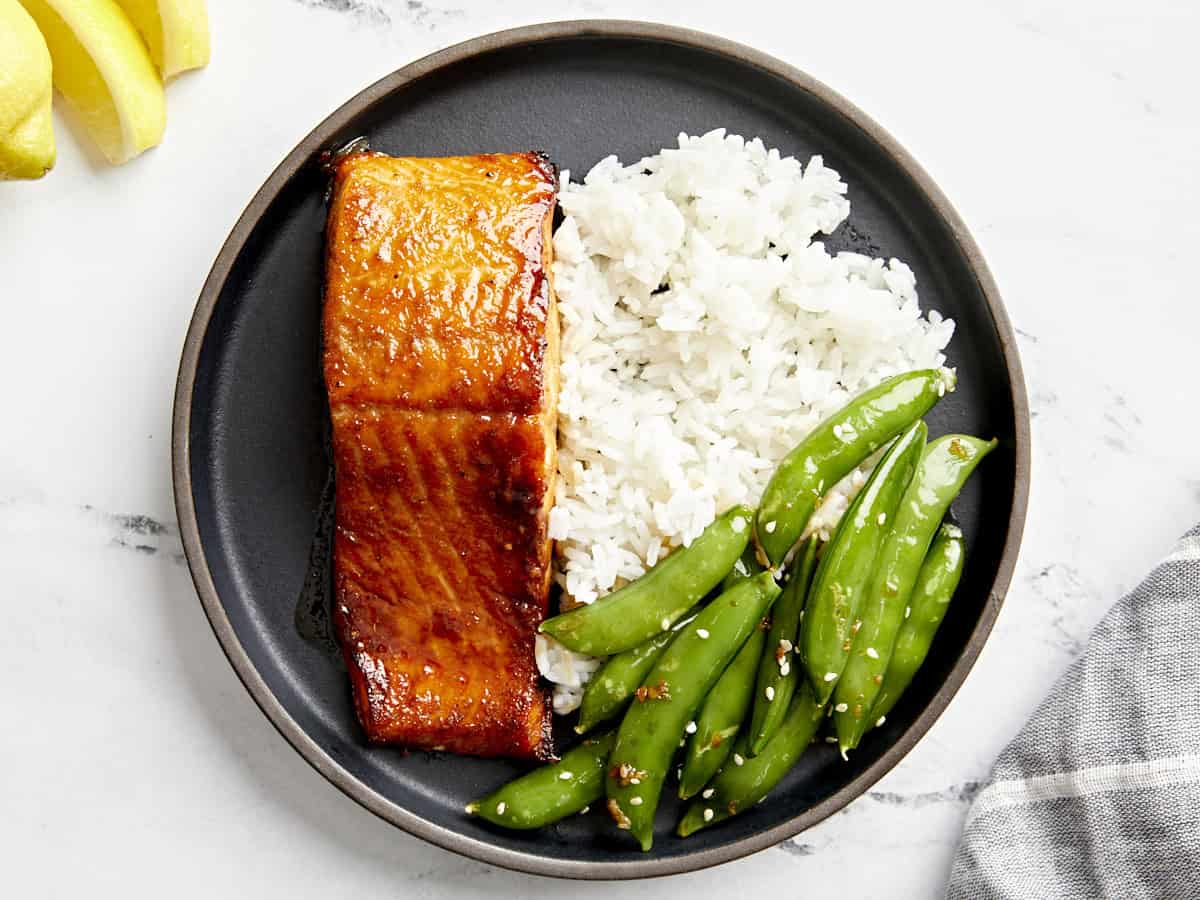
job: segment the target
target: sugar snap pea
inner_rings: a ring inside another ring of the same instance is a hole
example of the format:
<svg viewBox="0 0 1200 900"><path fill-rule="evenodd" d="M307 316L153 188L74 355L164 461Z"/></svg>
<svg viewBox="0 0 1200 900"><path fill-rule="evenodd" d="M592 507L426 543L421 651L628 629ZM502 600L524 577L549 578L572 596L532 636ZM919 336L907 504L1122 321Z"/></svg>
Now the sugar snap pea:
<svg viewBox="0 0 1200 900"><path fill-rule="evenodd" d="M721 766L732 750L735 737L744 724L754 690L755 676L766 642L766 631L760 625L745 642L705 699L696 721L698 730L688 738L680 779L679 797L685 799L700 791Z"/></svg>
<svg viewBox="0 0 1200 900"><path fill-rule="evenodd" d="M910 599L911 614L904 621L898 633L889 664L869 719L872 725L880 725L909 684L927 655L936 633L961 578L965 556L961 529L945 523L940 530L923 563Z"/></svg>
<svg viewBox="0 0 1200 900"><path fill-rule="evenodd" d="M873 719L869 718L891 657L896 637L910 607L911 594L934 536L950 505L980 461L997 445L995 441L984 441L971 436L951 434L929 443L896 511L891 527L880 549L874 573L859 614L860 627L854 637L851 652L835 690L833 716L841 753L856 747Z"/></svg>
<svg viewBox="0 0 1200 900"><path fill-rule="evenodd" d="M825 492L886 443L926 413L942 395L955 387L955 375L949 370L927 369L900 374L861 394L816 426L810 434L781 461L765 489L755 522L755 542L772 566L780 563L800 538L809 518Z"/></svg>
<svg viewBox="0 0 1200 900"><path fill-rule="evenodd" d="M752 758L746 756L747 745L745 736L739 738L732 757L715 778L689 806L677 828L677 834L683 837L737 814L753 806L767 795L792 768L812 741L823 717L823 707L816 702L810 685L803 681L798 688L782 725L758 755Z"/></svg>
<svg viewBox="0 0 1200 900"><path fill-rule="evenodd" d="M799 642L808 677L818 701L823 705L829 700L848 659L863 597L868 587L881 544L903 493L911 479L924 447L927 429L919 419L903 432L876 466L864 487L845 512L835 534L825 549L816 573L801 625Z"/></svg>
<svg viewBox="0 0 1200 900"><path fill-rule="evenodd" d="M720 588L722 592L747 579L763 571L763 566L758 562L756 551L751 541L747 546L738 561L721 582Z"/></svg>
<svg viewBox="0 0 1200 900"><path fill-rule="evenodd" d="M748 748L750 755L758 755L779 728L787 714L800 674L795 652L802 612L816 565L817 539L815 535L809 538L791 569L781 595L772 608L771 625L764 652L758 665L753 698L753 706L748 733Z"/></svg>
<svg viewBox="0 0 1200 900"><path fill-rule="evenodd" d="M768 610L780 591L769 571L741 583L717 597L673 640L643 683L655 693L630 706L619 727L606 778L607 807L618 827L632 832L644 851L652 847L654 815L671 761L682 736L695 730L694 718L708 692Z"/></svg>
<svg viewBox="0 0 1200 900"><path fill-rule="evenodd" d="M584 690L576 732L582 735L599 724L620 714L634 697L643 680L677 632L695 616L689 616L676 623L671 631L663 632L635 647L610 657L588 682Z"/></svg>
<svg viewBox="0 0 1200 900"><path fill-rule="evenodd" d="M555 763L542 766L506 784L491 794L466 806L466 811L503 827L522 830L538 828L580 811L603 798L606 764L615 739L613 731L584 740Z"/></svg>
<svg viewBox="0 0 1200 900"><path fill-rule="evenodd" d="M739 558L749 541L753 512L745 506L736 506L717 518L689 546L675 550L638 579L595 602L545 620L538 630L550 635L570 649L595 656L608 656L634 647L667 630L724 578Z"/></svg>

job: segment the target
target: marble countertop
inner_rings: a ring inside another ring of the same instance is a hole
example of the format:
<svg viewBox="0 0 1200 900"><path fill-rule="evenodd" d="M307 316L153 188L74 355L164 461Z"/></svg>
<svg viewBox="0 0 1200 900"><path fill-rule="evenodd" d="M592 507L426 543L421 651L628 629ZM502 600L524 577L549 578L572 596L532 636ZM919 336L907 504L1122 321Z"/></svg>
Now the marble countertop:
<svg viewBox="0 0 1200 900"><path fill-rule="evenodd" d="M182 559L170 488L170 407L181 342L200 286L232 223L270 170L318 120L366 84L422 54L477 34L548 17L650 17L721 34L773 53L834 86L892 131L942 185L982 244L1018 330L1033 412L1033 487L1021 563L993 637L948 712L902 764L847 810L778 847L708 872L621 886L621 897L919 897L939 895L969 800L993 759L1081 647L1096 620L1200 514L1199 419L1192 396L1200 312L1184 261L1200 241L1199 127L1194 102L1200 8L1170 0L912 0L859 0L848 18L841 5L667 0L659 4L574 0L514 13L514 5L461 0L209 0L215 51L211 67L171 83L166 144L123 168L108 169L83 150L58 110L59 163L41 184L0 184L0 290L3 312L0 382L7 386L0 440L0 584L7 622L0 632L0 677L5 687L0 763L0 842L4 883L19 897L170 893L174 896L394 896L430 898L612 896L613 886L564 883L497 870L411 839L341 796L287 746L241 688L207 626Z"/></svg>

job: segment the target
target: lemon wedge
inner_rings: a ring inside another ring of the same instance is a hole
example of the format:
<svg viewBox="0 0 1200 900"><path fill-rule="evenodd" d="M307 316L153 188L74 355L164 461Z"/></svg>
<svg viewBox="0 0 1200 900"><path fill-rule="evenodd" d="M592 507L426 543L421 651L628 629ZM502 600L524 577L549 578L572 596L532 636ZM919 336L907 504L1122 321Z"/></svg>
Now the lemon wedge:
<svg viewBox="0 0 1200 900"><path fill-rule="evenodd" d="M53 62L53 83L79 115L86 130L110 162L122 163L160 142L165 129L166 115L164 89L145 45L132 24L114 0L20 0L42 31Z"/></svg>
<svg viewBox="0 0 1200 900"><path fill-rule="evenodd" d="M40 178L54 165L55 147L51 115L51 56L35 23L16 0L0 0L0 131L0 178Z"/></svg>
<svg viewBox="0 0 1200 900"><path fill-rule="evenodd" d="M150 51L150 55L165 79L186 70L203 67L208 64L210 56L209 30L205 0L116 0L142 35Z"/></svg>

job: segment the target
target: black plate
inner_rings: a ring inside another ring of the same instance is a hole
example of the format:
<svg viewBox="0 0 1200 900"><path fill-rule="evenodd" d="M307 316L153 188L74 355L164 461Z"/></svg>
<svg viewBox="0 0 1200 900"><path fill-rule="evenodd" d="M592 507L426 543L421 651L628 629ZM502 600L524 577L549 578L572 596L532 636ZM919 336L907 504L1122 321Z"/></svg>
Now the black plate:
<svg viewBox="0 0 1200 900"><path fill-rule="evenodd" d="M199 594L223 648L251 694L287 739L325 776L373 812L418 836L481 860L529 872L583 878L626 878L686 871L744 856L795 834L857 797L901 758L939 715L961 683L991 628L1012 572L1024 517L1029 454L1025 392L1010 327L978 249L939 190L892 138L848 102L807 76L756 51L708 35L655 25L596 21L542 25L482 37L418 61L368 88L327 119L290 154L251 202L215 262L187 336L177 388L173 443L176 500L185 547ZM930 416L933 435L952 429L999 437L1001 444L954 507L971 544L966 575L930 659L889 721L845 764L826 745L813 748L764 805L684 841L670 835L678 805L663 802L653 852L642 855L597 812L533 833L506 833L464 816L463 804L523 770L518 764L368 747L354 717L344 667L322 628L321 608L328 579L309 573L314 531L322 531L327 411L318 359L325 179L317 163L320 152L365 134L374 148L402 156L541 149L578 176L611 152L628 162L674 143L679 131L700 133L716 127L755 137L801 159L820 152L849 184L853 215L829 242L832 247L901 257L916 271L922 303L958 321L949 361L959 369L959 389Z"/></svg>

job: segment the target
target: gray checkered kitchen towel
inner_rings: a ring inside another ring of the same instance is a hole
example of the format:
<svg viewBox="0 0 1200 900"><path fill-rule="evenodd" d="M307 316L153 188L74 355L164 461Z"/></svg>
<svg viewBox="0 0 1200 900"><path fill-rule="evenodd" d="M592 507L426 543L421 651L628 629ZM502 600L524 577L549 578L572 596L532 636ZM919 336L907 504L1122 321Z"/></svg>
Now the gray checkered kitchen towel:
<svg viewBox="0 0 1200 900"><path fill-rule="evenodd" d="M1074 662L1024 728L1002 754L971 807L953 866L946 896L974 900L993 898L1140 898L1200 900L1200 524L1135 589L1112 608L1094 632L1083 655Z"/></svg>

